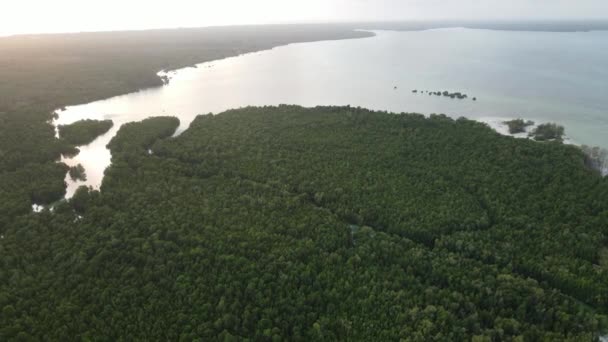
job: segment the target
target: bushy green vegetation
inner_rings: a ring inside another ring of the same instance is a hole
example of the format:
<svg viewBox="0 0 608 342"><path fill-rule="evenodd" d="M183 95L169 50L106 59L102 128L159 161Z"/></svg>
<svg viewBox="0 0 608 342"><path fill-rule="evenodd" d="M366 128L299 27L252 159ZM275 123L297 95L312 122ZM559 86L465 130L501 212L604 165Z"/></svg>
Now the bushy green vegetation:
<svg viewBox="0 0 608 342"><path fill-rule="evenodd" d="M65 164L54 163L65 152L73 153L75 147L67 145L64 141L55 139L55 129L50 123L45 121L44 116L27 111L18 111L9 113L0 113L0 230L17 216L30 213L32 203L47 204L64 197L65 187L64 179L68 168Z"/></svg>
<svg viewBox="0 0 608 342"><path fill-rule="evenodd" d="M158 118L124 126L110 144L113 160L100 192L82 186L70 201L56 203L53 211L31 214L31 203L50 204L64 196L67 165L54 162L63 154L76 153L75 145L55 138L50 114L54 109L163 84L155 72L298 41L366 36L340 27L274 26L262 28L223 28L0 38L0 209L0 340L234 340L244 336L252 340L484 340L593 340L606 326L607 289L607 181L584 167L584 157L578 149L556 144L539 144L499 136L480 123L437 116L391 115L352 108L250 108L199 118L182 137L167 139L179 124L176 119Z"/></svg>
<svg viewBox="0 0 608 342"><path fill-rule="evenodd" d="M542 141L554 140L558 141L562 141L563 136L565 131L563 126L553 123L545 123L547 124L542 124L535 128L533 132L530 134L535 140Z"/></svg>
<svg viewBox="0 0 608 342"><path fill-rule="evenodd" d="M49 204L62 198L66 192L66 185L64 180L68 167L62 163L28 163L26 166L18 170L0 172L0 234L9 224L15 222L16 217L30 213L32 204Z"/></svg>
<svg viewBox="0 0 608 342"><path fill-rule="evenodd" d="M0 253L0 339L25 338L62 340L76 336L86 340L241 340L403 340L416 341L512 340L591 341L605 328L608 303L608 270L604 263L608 231L608 181L584 166L584 155L578 148L557 144L543 144L499 135L481 123L437 115L426 118L417 114L392 115L355 108L285 106L234 110L215 116L199 116L180 137L158 140L161 127L174 127L174 123L163 117L124 126L110 145L114 162L107 172L100 192L81 187L70 202L57 205L54 211L19 217L1 232ZM155 154L142 153L150 147Z"/></svg>
<svg viewBox="0 0 608 342"><path fill-rule="evenodd" d="M86 181L86 173L84 167L80 164L76 164L78 165L69 168L69 174L72 180L79 180Z"/></svg>
<svg viewBox="0 0 608 342"><path fill-rule="evenodd" d="M510 134L525 133L527 127L535 125L534 124L534 122L529 120L525 121L523 119L519 118L517 119L510 120L508 121L503 122L508 126Z"/></svg>
<svg viewBox="0 0 608 342"><path fill-rule="evenodd" d="M112 120L93 120L87 119L85 120L81 120L68 125L59 125L58 128L60 138L73 145L79 146L89 144L99 136L107 132L112 128L113 124Z"/></svg>
<svg viewBox="0 0 608 342"><path fill-rule="evenodd" d="M174 134L179 125L179 120L175 117L161 117L148 118L140 122L135 122L127 123L121 126L117 135L108 143L107 147L115 154L131 152L133 151L138 152L144 151L152 145L156 140L168 137Z"/></svg>

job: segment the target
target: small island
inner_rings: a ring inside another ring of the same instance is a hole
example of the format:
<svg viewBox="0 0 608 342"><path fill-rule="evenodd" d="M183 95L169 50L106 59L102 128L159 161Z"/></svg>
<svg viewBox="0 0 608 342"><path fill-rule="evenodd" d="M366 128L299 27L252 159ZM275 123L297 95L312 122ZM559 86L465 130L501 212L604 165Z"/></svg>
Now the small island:
<svg viewBox="0 0 608 342"><path fill-rule="evenodd" d="M87 119L85 120L81 120L68 125L59 125L58 128L60 138L69 143L77 146L89 144L99 136L109 131L113 126L113 122L110 120L93 120Z"/></svg>
<svg viewBox="0 0 608 342"><path fill-rule="evenodd" d="M112 154L128 152L143 153L149 154L148 150L150 146L158 140L169 137L175 133L180 123L179 119L175 117L163 116L151 117L138 122L132 122L124 124L119 130L116 136L107 144L107 148L111 150Z"/></svg>
<svg viewBox="0 0 608 342"><path fill-rule="evenodd" d="M520 118L516 119L502 122L505 124L509 127L509 134L525 133L527 128L527 127L532 126L535 124L533 121L529 120L526 121Z"/></svg>
<svg viewBox="0 0 608 342"><path fill-rule="evenodd" d="M440 96L449 97L452 99L458 99L462 100L470 97L466 94L461 92L438 91L433 91L423 90L414 89L412 92L414 94L418 94L418 93L422 94L426 93L430 96L434 95L436 96ZM477 101L476 97L472 97L473 101Z"/></svg>
<svg viewBox="0 0 608 342"><path fill-rule="evenodd" d="M59 140L58 146L59 145L60 147L61 155L66 158L72 158L76 156L80 153L80 149L63 140Z"/></svg>
<svg viewBox="0 0 608 342"><path fill-rule="evenodd" d="M70 178L74 181L78 181L78 180L82 181L86 181L87 179L84 167L80 164L75 165L77 166L73 166L69 168L69 172Z"/></svg>
<svg viewBox="0 0 608 342"><path fill-rule="evenodd" d="M538 141L562 141L565 131L564 127L555 123L546 123L540 125L530 133L530 137L531 137Z"/></svg>

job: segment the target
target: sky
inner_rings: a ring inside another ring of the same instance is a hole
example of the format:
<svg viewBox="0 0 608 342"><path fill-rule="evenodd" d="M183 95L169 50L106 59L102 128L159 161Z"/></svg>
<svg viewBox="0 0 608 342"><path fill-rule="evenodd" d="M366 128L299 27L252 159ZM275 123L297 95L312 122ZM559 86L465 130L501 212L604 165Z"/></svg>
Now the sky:
<svg viewBox="0 0 608 342"><path fill-rule="evenodd" d="M463 20L524 19L608 19L608 0L170 0L3 0L0 4L0 35L31 33L95 31L228 25L325 22L446 19Z"/></svg>

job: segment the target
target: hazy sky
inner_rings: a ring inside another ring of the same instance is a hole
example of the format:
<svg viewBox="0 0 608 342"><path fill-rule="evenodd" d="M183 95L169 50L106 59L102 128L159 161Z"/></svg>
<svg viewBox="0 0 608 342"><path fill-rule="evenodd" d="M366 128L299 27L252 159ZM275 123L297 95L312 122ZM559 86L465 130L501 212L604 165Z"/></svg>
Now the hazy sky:
<svg viewBox="0 0 608 342"><path fill-rule="evenodd" d="M0 34L47 32L61 32L181 27L220 25L341 21L350 21L449 19L520 19L543 18L608 18L608 0L169 0L158 1L148 0L3 0L0 4Z"/></svg>

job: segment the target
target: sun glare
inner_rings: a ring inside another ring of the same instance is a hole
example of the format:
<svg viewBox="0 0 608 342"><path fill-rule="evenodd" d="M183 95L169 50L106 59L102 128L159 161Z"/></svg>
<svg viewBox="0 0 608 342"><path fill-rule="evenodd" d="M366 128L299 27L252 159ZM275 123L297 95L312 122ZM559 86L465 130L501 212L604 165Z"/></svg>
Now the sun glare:
<svg viewBox="0 0 608 342"><path fill-rule="evenodd" d="M213 1L177 0L170 3L163 1L145 1L141 0L127 1L116 0L96 1L61 0L44 2L31 0L20 0L2 6L3 16L0 26L0 34L5 35L23 33L45 33L160 28L169 27L186 27L249 24L263 24L330 20L329 16L333 11L335 4L318 0L307 1L304 6L287 1L275 0L250 1L238 0Z"/></svg>

